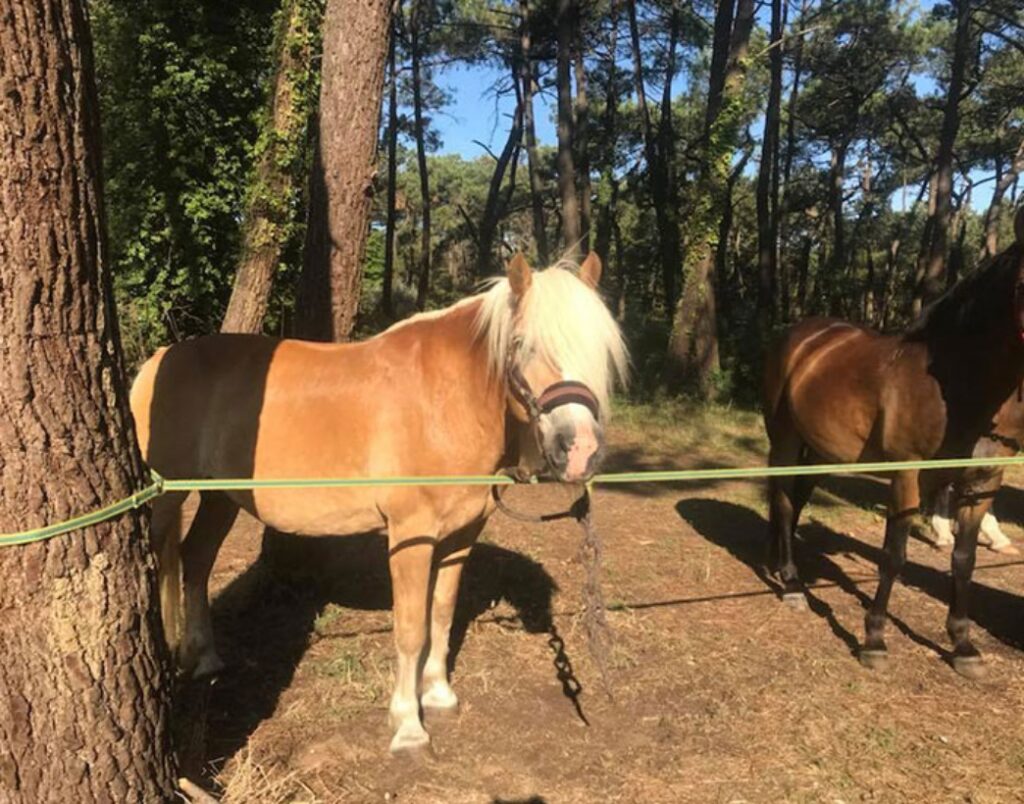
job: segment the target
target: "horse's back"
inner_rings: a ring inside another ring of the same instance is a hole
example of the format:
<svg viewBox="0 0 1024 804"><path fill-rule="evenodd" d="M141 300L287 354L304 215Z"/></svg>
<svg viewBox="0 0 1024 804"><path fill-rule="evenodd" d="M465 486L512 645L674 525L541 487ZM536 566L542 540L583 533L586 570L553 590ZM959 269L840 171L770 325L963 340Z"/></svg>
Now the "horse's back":
<svg viewBox="0 0 1024 804"><path fill-rule="evenodd" d="M765 420L769 436L774 441L794 431L819 455L838 461L855 460L877 449L874 443L883 428L889 375L900 354L900 340L865 327L836 319L813 318L802 321L790 328L767 360L765 382Z"/></svg>

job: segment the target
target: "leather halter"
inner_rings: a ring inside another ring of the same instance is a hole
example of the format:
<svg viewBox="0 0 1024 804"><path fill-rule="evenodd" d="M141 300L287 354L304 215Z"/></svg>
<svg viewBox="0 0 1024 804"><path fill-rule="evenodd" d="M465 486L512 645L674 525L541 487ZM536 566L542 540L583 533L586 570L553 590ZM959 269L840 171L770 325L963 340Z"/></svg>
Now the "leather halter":
<svg viewBox="0 0 1024 804"><path fill-rule="evenodd" d="M557 408L569 404L580 404L590 411L596 421L599 417L600 408L598 400L591 390L583 383L571 380L563 380L550 385L540 394L539 398L535 396L518 363L518 356L522 347L522 338L515 337L506 361L506 373L509 389L512 395L526 410L531 423L536 423L542 415L548 414Z"/></svg>

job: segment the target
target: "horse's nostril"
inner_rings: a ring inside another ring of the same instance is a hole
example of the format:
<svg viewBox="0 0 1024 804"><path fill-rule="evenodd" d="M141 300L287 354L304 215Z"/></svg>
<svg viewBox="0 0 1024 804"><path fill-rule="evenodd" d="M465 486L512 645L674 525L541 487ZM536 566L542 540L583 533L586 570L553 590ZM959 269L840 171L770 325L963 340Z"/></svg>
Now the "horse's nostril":
<svg viewBox="0 0 1024 804"><path fill-rule="evenodd" d="M562 434L558 433L556 436L556 443L560 451L564 453L568 453L570 447L568 439Z"/></svg>

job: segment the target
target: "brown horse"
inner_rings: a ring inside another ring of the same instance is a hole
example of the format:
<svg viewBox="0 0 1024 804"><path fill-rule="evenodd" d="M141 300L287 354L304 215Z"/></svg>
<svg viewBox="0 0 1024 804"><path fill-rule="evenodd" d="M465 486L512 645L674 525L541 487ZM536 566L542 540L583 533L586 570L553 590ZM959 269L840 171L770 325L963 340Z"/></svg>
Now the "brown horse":
<svg viewBox="0 0 1024 804"><path fill-rule="evenodd" d="M1005 401L1019 393L1024 376L1024 208L1016 216L1016 243L939 299L911 329L902 335L885 335L841 321L814 318L795 325L767 358L764 411L772 465L1001 455L1006 446L993 424ZM888 657L883 635L891 586L905 563L907 535L922 495L948 483L953 484L958 526L952 558L953 586L947 628L953 643L952 664L960 672L971 676L981 671L980 655L970 640L967 595L974 564L979 525L1002 478L999 471L984 468L948 473L907 471L893 474L879 586L866 618L866 640L859 657L866 666L882 666ZM788 602L804 605L804 595L793 557L792 542L797 520L815 485L814 478L773 478L769 485L770 525L777 570Z"/></svg>
<svg viewBox="0 0 1024 804"><path fill-rule="evenodd" d="M165 477L246 478L405 476L487 474L516 461L532 470L547 466L561 481L582 482L596 472L603 449L602 421L615 377L625 378L628 357L618 328L595 290L602 266L592 254L575 274L560 266L535 274L520 255L510 263L507 278L494 281L488 290L440 311L418 315L365 342L339 345L220 334L163 348L143 366L131 392L132 408L146 461ZM184 667L202 675L223 667L215 651L206 590L211 565L240 508L275 529L314 536L387 530L397 653L396 683L390 706L393 753L429 747L420 707L452 710L458 705L447 676L448 640L462 565L493 507L487 486L452 486L203 492L195 519L183 541L180 537L181 494L158 499L152 526L160 555L165 630ZM180 568L184 578L184 624L179 633Z"/></svg>

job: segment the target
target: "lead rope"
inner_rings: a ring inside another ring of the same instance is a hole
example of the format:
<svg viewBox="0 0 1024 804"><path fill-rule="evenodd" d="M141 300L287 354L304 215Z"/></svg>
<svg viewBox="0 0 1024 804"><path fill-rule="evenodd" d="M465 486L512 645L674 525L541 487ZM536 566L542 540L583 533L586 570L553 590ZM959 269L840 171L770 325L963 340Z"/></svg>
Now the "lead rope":
<svg viewBox="0 0 1024 804"><path fill-rule="evenodd" d="M492 495L497 507L512 519L536 524L554 521L571 517L577 521L584 533L577 556L584 570L583 598L584 606L582 621L587 638L588 650L597 667L605 693L611 701L613 697L608 672L608 657L612 641L611 630L607 622L605 602L600 582L603 556L603 547L600 535L593 521L591 487L589 483L584 486L580 495L566 511L538 515L521 512L511 508L503 502L503 491L508 485L492 485ZM500 469L498 474L512 478L517 484L536 481L519 467Z"/></svg>

